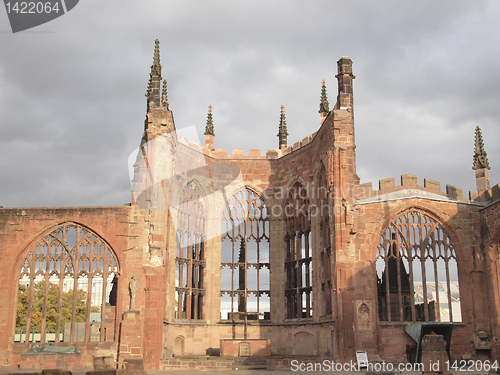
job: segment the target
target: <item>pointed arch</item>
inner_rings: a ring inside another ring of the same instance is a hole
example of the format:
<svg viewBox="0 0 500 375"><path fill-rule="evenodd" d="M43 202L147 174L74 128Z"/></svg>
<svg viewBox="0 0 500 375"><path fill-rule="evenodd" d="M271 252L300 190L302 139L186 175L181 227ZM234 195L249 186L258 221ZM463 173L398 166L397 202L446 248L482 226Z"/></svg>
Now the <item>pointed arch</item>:
<svg viewBox="0 0 500 375"><path fill-rule="evenodd" d="M231 196L228 200L222 218L222 231L221 240L222 244L221 261L221 320L243 320L246 314L248 319L270 319L270 274L269 251L269 216L266 205L261 195L249 187L245 187Z"/></svg>
<svg viewBox="0 0 500 375"><path fill-rule="evenodd" d="M388 223L380 235L376 252L376 259L375 264L377 276L377 286L379 317L380 321L424 321L457 322L461 321L461 311L458 278L458 264L456 251L451 237L443 224L437 218L425 211L412 208L398 215Z"/></svg>
<svg viewBox="0 0 500 375"><path fill-rule="evenodd" d="M185 231L188 231L192 233L197 233L204 236L206 231L206 224L208 217L208 210L206 198L207 194L203 187L197 179L193 179L186 183L186 184L182 190L179 206L177 208L178 211L177 226Z"/></svg>
<svg viewBox="0 0 500 375"><path fill-rule="evenodd" d="M309 184L300 176L295 176L289 181L286 187L286 193L288 194L297 184L297 183L304 189L306 194L304 195L310 196L309 188Z"/></svg>
<svg viewBox="0 0 500 375"><path fill-rule="evenodd" d="M69 342L114 341L114 322L107 325L104 313L110 301L110 295L120 273L120 267L118 257L109 244L95 232L87 227L75 222L65 222L45 231L28 246L19 260L16 269L16 277L19 281L18 301L16 316L16 341L31 342ZM108 336L105 332L108 327Z"/></svg>
<svg viewBox="0 0 500 375"><path fill-rule="evenodd" d="M227 207L228 202L235 196L242 192L247 191L253 192L262 202L264 207L267 209L267 201L269 197L266 194L264 190L252 183L248 182L243 186L228 186L231 188L224 188L223 204L219 204L217 208L217 212L216 216L219 217L219 215L224 218L225 211Z"/></svg>
<svg viewBox="0 0 500 375"><path fill-rule="evenodd" d="M328 160L327 155L325 152L319 159L315 164L314 169L314 180L317 187L321 186L320 182L320 178L322 178L322 173L326 174L325 175L326 179L326 185L328 188L328 178L327 174L328 168ZM323 171L324 168L324 172Z"/></svg>

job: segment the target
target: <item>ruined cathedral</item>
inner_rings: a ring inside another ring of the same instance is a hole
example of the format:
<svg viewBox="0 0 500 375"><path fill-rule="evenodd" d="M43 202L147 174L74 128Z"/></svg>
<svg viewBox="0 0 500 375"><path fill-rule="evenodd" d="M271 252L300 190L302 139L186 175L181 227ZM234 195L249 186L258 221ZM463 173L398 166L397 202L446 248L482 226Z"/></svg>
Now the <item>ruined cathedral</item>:
<svg viewBox="0 0 500 375"><path fill-rule="evenodd" d="M338 94L331 108L323 81L320 102L316 132L291 145L283 106L278 128L277 150L216 149L216 122L209 107L203 143L177 133L160 64L159 46L156 42L147 95L147 109L144 131L133 166L131 203L123 206L30 208L0 208L0 365L27 368L92 368L93 357L108 356L119 362L140 361L146 370L182 368L183 358L190 357L191 366L224 369L237 357L267 357L267 368L278 368L290 358L330 358L345 362L355 358L358 351L366 352L369 361L414 362L422 350L421 339L424 332L442 335L449 358L497 359L500 354L500 185L489 186L489 165L480 129L476 127L473 165L478 190L466 194L459 188L409 174L380 180L378 186L362 182L356 172L352 60L343 56L337 63Z"/></svg>

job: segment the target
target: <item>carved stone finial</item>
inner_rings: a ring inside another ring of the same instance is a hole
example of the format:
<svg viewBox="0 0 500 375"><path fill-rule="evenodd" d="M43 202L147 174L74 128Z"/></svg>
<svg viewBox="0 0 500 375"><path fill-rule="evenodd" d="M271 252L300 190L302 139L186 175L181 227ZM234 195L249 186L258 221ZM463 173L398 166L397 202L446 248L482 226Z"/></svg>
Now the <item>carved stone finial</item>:
<svg viewBox="0 0 500 375"><path fill-rule="evenodd" d="M488 160L486 150L485 152L482 136L480 127L476 125L475 134L475 150L473 160L473 165L472 169L474 170L481 169L485 168L489 170L490 168Z"/></svg>
<svg viewBox="0 0 500 375"><path fill-rule="evenodd" d="M279 131L277 136L279 137L279 149L286 148L287 142L287 138L288 134L287 129L285 114L285 108L283 104L281 107L280 123L279 126Z"/></svg>
<svg viewBox="0 0 500 375"><path fill-rule="evenodd" d="M167 95L167 82L165 79L163 82L162 100L161 102L163 107L166 107L168 110L169 108L167 107L169 107Z"/></svg>
<svg viewBox="0 0 500 375"><path fill-rule="evenodd" d="M159 49L159 42L157 38L155 41L155 47L154 51L153 64L151 67L150 75L146 95L145 95L148 99L148 111L149 109L149 102L152 100L155 106L160 106L161 98L160 99L161 73L161 69Z"/></svg>
<svg viewBox="0 0 500 375"><path fill-rule="evenodd" d="M208 110L206 127L205 130L204 135L210 135L215 136L214 131L213 119L212 114L212 107L213 106L209 105Z"/></svg>
<svg viewBox="0 0 500 375"><path fill-rule="evenodd" d="M283 135L288 135L286 121L285 112L285 108L283 104L281 107L280 123L279 126L279 131L278 136Z"/></svg>
<svg viewBox="0 0 500 375"><path fill-rule="evenodd" d="M159 45L159 41L157 38L155 41L155 46L154 55L153 64L151 68L151 73L156 75L161 76L161 66L160 62Z"/></svg>
<svg viewBox="0 0 500 375"><path fill-rule="evenodd" d="M327 96L326 87L326 83L324 79L323 78L322 83L321 95L319 113L328 113L329 111L329 104Z"/></svg>

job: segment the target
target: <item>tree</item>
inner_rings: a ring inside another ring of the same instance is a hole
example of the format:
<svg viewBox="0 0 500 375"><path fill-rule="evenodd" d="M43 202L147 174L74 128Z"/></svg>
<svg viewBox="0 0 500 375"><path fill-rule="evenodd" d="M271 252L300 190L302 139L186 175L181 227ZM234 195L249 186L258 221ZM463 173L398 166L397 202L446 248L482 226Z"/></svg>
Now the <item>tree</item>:
<svg viewBox="0 0 500 375"><path fill-rule="evenodd" d="M57 313L59 294L59 286L50 282L48 283L46 325L47 329L55 329L57 322L58 311ZM32 305L31 324L32 327L41 326L44 296L45 281L40 281L34 284L33 289ZM16 327L26 327L29 295L29 287L20 284L18 294L18 303L17 310ZM61 323L61 327L64 327L64 324L71 321L73 302L73 289L62 293ZM79 289L78 288L76 302L76 322L85 322L87 314L87 292ZM101 311L96 307L92 307L91 311Z"/></svg>

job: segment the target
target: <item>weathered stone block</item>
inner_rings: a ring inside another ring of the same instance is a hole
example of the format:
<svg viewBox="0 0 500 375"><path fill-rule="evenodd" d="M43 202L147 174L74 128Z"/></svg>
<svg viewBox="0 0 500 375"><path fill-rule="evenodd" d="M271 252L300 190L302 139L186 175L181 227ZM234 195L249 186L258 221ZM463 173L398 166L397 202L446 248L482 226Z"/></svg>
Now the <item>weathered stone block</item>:
<svg viewBox="0 0 500 375"><path fill-rule="evenodd" d="M410 174L406 174L401 176L401 185L406 188L413 188L417 187L417 176Z"/></svg>
<svg viewBox="0 0 500 375"><path fill-rule="evenodd" d="M379 189L381 193L389 192L393 190L395 186L395 183L394 178L389 178L385 179L379 180Z"/></svg>
<svg viewBox="0 0 500 375"><path fill-rule="evenodd" d="M451 198L458 199L463 199L463 190L454 186L450 185L446 185L446 191L447 195Z"/></svg>
<svg viewBox="0 0 500 375"><path fill-rule="evenodd" d="M446 343L442 335L425 335L422 339L421 347L422 349L421 363L423 364L424 368L424 372L435 373L441 373L445 371L445 364L448 359L448 355L446 351Z"/></svg>
<svg viewBox="0 0 500 375"><path fill-rule="evenodd" d="M436 181L430 179L424 178L424 186L428 191L437 193L440 192L440 183Z"/></svg>

